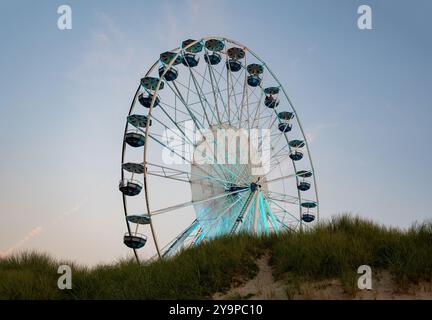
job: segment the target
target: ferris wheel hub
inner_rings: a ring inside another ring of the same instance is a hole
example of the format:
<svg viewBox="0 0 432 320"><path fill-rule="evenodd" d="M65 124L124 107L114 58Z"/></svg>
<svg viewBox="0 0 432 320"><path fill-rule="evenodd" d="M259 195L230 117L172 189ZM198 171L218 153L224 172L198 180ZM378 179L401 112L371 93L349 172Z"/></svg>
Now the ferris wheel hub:
<svg viewBox="0 0 432 320"><path fill-rule="evenodd" d="M254 192L260 187L259 185L255 183L251 183L250 188L251 191Z"/></svg>

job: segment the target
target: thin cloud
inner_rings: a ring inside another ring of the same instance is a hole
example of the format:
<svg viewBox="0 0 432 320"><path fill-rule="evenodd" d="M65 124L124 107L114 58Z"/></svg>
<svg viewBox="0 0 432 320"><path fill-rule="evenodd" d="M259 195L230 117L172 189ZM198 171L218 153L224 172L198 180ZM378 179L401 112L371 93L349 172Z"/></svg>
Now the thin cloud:
<svg viewBox="0 0 432 320"><path fill-rule="evenodd" d="M55 225L61 220L70 215L79 211L84 205L88 200L84 200L79 203L71 208L65 211L55 218L49 223L48 223L46 227L41 226L37 226L32 229L26 236L4 251L0 253L0 257L5 257L11 254L31 240L35 237L41 234L41 232L47 228Z"/></svg>
<svg viewBox="0 0 432 320"><path fill-rule="evenodd" d="M313 143L322 133L324 131L328 129L330 129L340 126L336 123L329 123L327 124L321 124L317 126L311 130L305 133L308 143Z"/></svg>
<svg viewBox="0 0 432 320"><path fill-rule="evenodd" d="M12 246L7 249L3 252L0 252L0 257L4 257L9 255L15 251L17 249L21 247L30 240L42 232L43 229L42 226L38 226L34 228L33 228L25 237L17 242Z"/></svg>

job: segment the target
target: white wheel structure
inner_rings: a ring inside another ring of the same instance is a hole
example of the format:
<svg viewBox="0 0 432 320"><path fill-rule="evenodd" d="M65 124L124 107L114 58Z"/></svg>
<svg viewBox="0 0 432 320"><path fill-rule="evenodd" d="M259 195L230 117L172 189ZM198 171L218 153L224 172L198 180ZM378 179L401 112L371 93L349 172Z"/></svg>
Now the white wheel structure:
<svg viewBox="0 0 432 320"><path fill-rule="evenodd" d="M246 46L224 37L207 37L199 40L185 40L178 48L162 53L140 81L128 114L123 141L120 189L122 193L127 232L124 236L124 243L133 250L138 261L172 256L181 250L219 236L241 232L264 234L285 230L299 230L314 223L319 217L318 195L314 169L307 141L297 113L285 90L265 62ZM226 162L217 157L217 146L222 144L221 140L214 142L207 138L210 131L216 137L218 132L237 133L250 149L250 159L241 161L240 145L220 147ZM270 141L262 139L255 143L249 134L254 130L263 135L267 132ZM216 148L211 152L199 153L206 161L198 161L196 152L212 145ZM145 249L146 255L137 251L146 244L147 236L152 237ZM269 169L257 173L255 167ZM252 162L253 154L258 156L258 162ZM266 151L270 156L266 158L262 157Z"/></svg>

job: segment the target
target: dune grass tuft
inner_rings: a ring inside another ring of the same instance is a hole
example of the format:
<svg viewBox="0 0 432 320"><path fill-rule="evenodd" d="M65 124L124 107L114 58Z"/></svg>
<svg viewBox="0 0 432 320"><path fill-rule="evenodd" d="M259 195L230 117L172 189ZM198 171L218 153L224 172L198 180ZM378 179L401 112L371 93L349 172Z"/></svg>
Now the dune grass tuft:
<svg viewBox="0 0 432 320"><path fill-rule="evenodd" d="M312 230L301 233L290 232L276 237L272 244L272 261L276 276L282 277L285 273L290 272L306 280L318 280L332 278L339 278L343 283L350 280L352 287L357 278L356 269L361 265L368 265L374 270L389 270L397 282L402 285L408 282L427 281L432 281L432 223L418 224L406 231L375 224L371 221L348 215L341 215L319 225Z"/></svg>
<svg viewBox="0 0 432 320"><path fill-rule="evenodd" d="M424 280L432 282L432 223L417 224L406 231L377 225L371 221L348 215L341 215L320 224L310 230L302 232L285 232L267 237L256 237L244 234L212 240L198 247L186 250L171 259L154 262L139 266L133 259L120 261L111 265L101 265L90 268L56 260L45 254L27 252L0 259L0 299L209 299L214 293L228 290L236 279L245 279L253 277L257 273L256 259L263 254L269 251L275 277L286 281L287 286L297 287L303 280L315 280L339 278L347 291L353 290L357 276L356 272L359 265L367 264L374 270L388 270L401 285ZM60 264L72 265L72 290L58 290L57 285L57 269Z"/></svg>

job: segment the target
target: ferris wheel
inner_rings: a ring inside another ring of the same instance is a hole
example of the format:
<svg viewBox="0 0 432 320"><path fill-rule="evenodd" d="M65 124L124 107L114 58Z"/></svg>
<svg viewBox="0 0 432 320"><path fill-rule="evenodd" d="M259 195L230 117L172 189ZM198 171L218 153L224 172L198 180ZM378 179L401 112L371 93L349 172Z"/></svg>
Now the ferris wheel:
<svg viewBox="0 0 432 320"><path fill-rule="evenodd" d="M307 141L297 113L285 90L265 62L246 46L224 37L207 37L199 40L184 40L179 48L161 53L159 58L149 69L140 81L127 116L122 148L121 180L118 187L122 193L127 231L123 239L125 245L132 249L138 261L146 259L141 252L149 250L144 256L169 257L184 249L223 235L231 235L241 232L264 234L286 230L298 230L312 225L319 217L318 194L314 169ZM240 139L247 148L246 157L242 159ZM234 145L224 144L230 137L227 133L234 134ZM257 134L252 139L250 134L254 129ZM261 134L262 139L254 139ZM146 245L146 249L137 251Z"/></svg>

